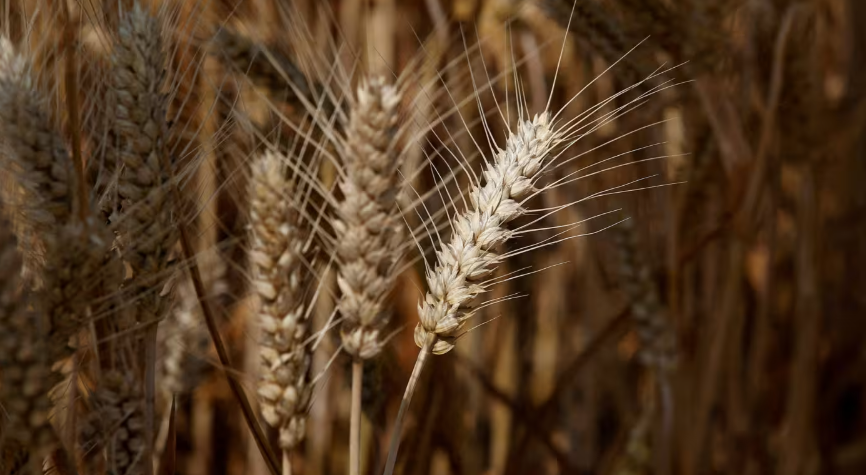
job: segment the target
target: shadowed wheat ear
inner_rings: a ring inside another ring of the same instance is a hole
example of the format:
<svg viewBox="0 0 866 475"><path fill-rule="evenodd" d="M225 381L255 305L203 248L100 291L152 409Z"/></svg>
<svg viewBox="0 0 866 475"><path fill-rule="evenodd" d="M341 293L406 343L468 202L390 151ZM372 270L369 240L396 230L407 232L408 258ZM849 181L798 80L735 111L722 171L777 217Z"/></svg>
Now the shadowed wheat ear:
<svg viewBox="0 0 866 475"><path fill-rule="evenodd" d="M393 287L396 265L401 255L403 222L396 200L400 187L398 170L402 156L394 140L399 118L400 92L381 77L364 80L358 88L356 100L352 108L341 155L344 167L339 186L344 196L337 206L337 217L333 220L339 264L337 281L341 294L338 306L343 320L341 335L344 349L353 359L352 396L350 439L350 474L357 475L360 469L360 428L363 361L380 353L383 344L381 332L390 319L385 301Z"/></svg>
<svg viewBox="0 0 866 475"><path fill-rule="evenodd" d="M291 473L288 454L304 439L306 415L311 393L311 384L309 378L310 353L305 341L309 333L308 311L305 302L305 293L310 274L304 267L304 255L307 238L296 205L294 183L287 176L287 158L272 152L265 152L253 161L249 188L251 243L250 258L252 265L254 287L260 301L258 313L261 331L260 352L261 364L258 392L263 417L268 424L279 430L279 445L283 452L283 473Z"/></svg>
<svg viewBox="0 0 866 475"><path fill-rule="evenodd" d="M168 264L168 255L176 241L170 206L168 202L170 188L168 184L171 162L166 155L165 142L167 136L166 111L166 97L163 91L165 54L161 38L159 21L137 3L120 22L116 47L112 57L112 91L117 101L112 131L119 138L118 157L122 168L117 186L123 212L119 227L124 234L124 257L130 264L138 279L149 280L162 274Z"/></svg>
<svg viewBox="0 0 866 475"><path fill-rule="evenodd" d="M155 368L157 325L170 307L171 295L164 295L162 290L172 270L169 261L170 254L177 240L177 234L169 199L172 192L172 161L168 156L166 143L169 133L166 118L168 99L164 92L166 54L162 40L160 20L135 1L131 9L122 14L118 27L115 48L111 56L111 78L110 95L115 100L110 132L118 140L115 167L119 169L117 191L121 212L118 225L123 258L128 262L133 272L130 288L137 296L135 324L145 324L143 359L139 356L143 370L143 388L132 383L130 391L140 390L145 402L144 427L129 427L140 432L129 436L134 439L143 438L147 449L142 456L133 459L132 474L141 471L152 474L152 459L154 435ZM116 457L121 452L108 452ZM134 323L125 321L122 326ZM141 465L134 462L142 459Z"/></svg>
<svg viewBox="0 0 866 475"><path fill-rule="evenodd" d="M4 199L13 201L21 211L20 216L28 231L36 235L52 230L55 225L67 222L72 212L70 185L72 173L72 164L59 131L50 115L48 96L38 89L32 76L32 66L26 57L16 52L10 41L0 35L0 133L3 139L3 149L9 163L3 163L3 167L10 170L23 190L22 197L10 196L7 190Z"/></svg>
<svg viewBox="0 0 866 475"><path fill-rule="evenodd" d="M51 371L51 361L46 351L50 349L43 330L45 326L41 320L41 315L29 309L23 295L24 286L21 281L22 261L17 248L17 240L12 232L11 223L4 218L0 222L0 324L0 396L7 419L3 427L3 444L19 444L20 458L29 460L32 470L41 470L42 461L52 449L59 446L59 441L49 421L52 406L49 396L49 391L56 380ZM13 467L5 467L11 473L16 473Z"/></svg>
<svg viewBox="0 0 866 475"><path fill-rule="evenodd" d="M676 368L678 351L675 330L668 316L667 310L661 301L658 289L653 279L651 267L641 255L637 233L631 220L626 220L612 229L618 255L618 271L622 286L630 301L631 314L640 343L638 359L641 364L653 371L659 394L660 404L656 405L661 414L663 430L660 434L653 449L659 453L658 457L663 463L662 469L668 471L674 413L672 388L670 378ZM644 409L648 412L655 412L655 407Z"/></svg>

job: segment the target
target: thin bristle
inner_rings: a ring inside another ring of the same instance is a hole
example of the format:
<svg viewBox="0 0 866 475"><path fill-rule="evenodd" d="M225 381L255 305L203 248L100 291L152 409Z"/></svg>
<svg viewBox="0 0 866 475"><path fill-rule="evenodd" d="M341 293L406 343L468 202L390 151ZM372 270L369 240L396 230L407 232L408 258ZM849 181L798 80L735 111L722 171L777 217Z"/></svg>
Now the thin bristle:
<svg viewBox="0 0 866 475"><path fill-rule="evenodd" d="M339 185L344 197L339 205L337 218L333 221L340 263L337 281L342 294L339 307L344 320L341 332L345 350L355 358L368 359L380 353L383 342L380 332L389 320L385 300L393 287L395 262L399 261L403 223L395 200L399 190L399 176L400 154L393 141L399 117L397 109L401 98L399 92L380 78L374 78L358 88L357 102L352 110L343 155L345 174Z"/></svg>
<svg viewBox="0 0 866 475"><path fill-rule="evenodd" d="M304 344L309 333L305 295L309 272L304 269L304 246L306 241L292 197L294 184L286 177L285 157L267 151L253 162L249 193L250 207L250 224L252 232L250 258L252 262L254 286L260 300L258 315L262 334L260 356L262 364L258 392L263 416L268 424L279 430L280 448L286 451L294 449L304 437L306 413L311 391L308 373L310 361L309 347Z"/></svg>

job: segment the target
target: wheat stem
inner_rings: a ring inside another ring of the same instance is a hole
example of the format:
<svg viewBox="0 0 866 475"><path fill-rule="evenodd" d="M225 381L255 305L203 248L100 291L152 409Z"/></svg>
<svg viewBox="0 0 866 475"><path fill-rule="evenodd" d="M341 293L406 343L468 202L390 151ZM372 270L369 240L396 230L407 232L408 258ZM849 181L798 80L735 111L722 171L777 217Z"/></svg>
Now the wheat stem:
<svg viewBox="0 0 866 475"><path fill-rule="evenodd" d="M430 332L426 336L424 343L420 350L415 364L409 380L393 427L386 466L383 475L392 475L395 465L401 439L401 435L404 419L414 393L423 368L436 343L437 337L434 333Z"/></svg>
<svg viewBox="0 0 866 475"><path fill-rule="evenodd" d="M350 475L360 475L361 427L362 398L363 368L364 363L362 359L357 358L353 360L352 369L352 391L350 429L350 464L349 471Z"/></svg>
<svg viewBox="0 0 866 475"><path fill-rule="evenodd" d="M292 467L290 457L290 450L282 450L282 475L292 475Z"/></svg>
<svg viewBox="0 0 866 475"><path fill-rule="evenodd" d="M178 224L181 244L185 258L190 264L189 271L204 319L213 342L224 373L234 396L240 405L244 418L265 461L271 475L280 475L280 470L276 457L269 445L263 430L260 425L241 385L237 380L227 351L219 332L213 312L206 298L205 288L188 233L183 220L179 220Z"/></svg>

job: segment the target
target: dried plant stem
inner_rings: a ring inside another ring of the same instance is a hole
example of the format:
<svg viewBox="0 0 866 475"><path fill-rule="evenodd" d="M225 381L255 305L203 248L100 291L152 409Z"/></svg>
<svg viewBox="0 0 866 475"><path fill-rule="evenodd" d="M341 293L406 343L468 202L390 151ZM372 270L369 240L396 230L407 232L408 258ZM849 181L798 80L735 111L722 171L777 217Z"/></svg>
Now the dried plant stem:
<svg viewBox="0 0 866 475"><path fill-rule="evenodd" d="M290 455L290 451L286 450L282 450L282 475L292 475L292 469Z"/></svg>
<svg viewBox="0 0 866 475"><path fill-rule="evenodd" d="M386 465L383 475L392 475L395 467L396 459L400 444L402 428L405 417L407 411L416 388L422 370L436 343L437 336L432 332L427 334L424 343L419 352L418 356L409 380L397 415L393 426Z"/></svg>
<svg viewBox="0 0 866 475"><path fill-rule="evenodd" d="M271 475L280 475L279 465L275 455L271 449L263 430L257 419L250 403L242 386L231 369L232 365L227 351L218 329L214 315L209 303L206 299L206 293L202 277L185 223L181 219L178 223L181 244L185 258L189 263L189 271L202 312L206 324L227 380L234 396L240 405L244 418L267 465Z"/></svg>
<svg viewBox="0 0 866 475"><path fill-rule="evenodd" d="M363 360L359 359L354 359L352 366L352 382L350 432L350 458L349 475L360 475L361 430L361 426L363 370Z"/></svg>

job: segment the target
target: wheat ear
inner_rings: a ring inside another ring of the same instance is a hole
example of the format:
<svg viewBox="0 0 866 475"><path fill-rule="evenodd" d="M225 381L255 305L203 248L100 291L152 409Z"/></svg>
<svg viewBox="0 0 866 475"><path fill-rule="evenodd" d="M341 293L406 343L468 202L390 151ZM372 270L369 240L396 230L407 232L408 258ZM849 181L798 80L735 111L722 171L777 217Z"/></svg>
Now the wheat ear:
<svg viewBox="0 0 866 475"><path fill-rule="evenodd" d="M17 53L8 39L0 36L0 134L3 138L5 152L15 175L24 190L22 213L25 222L35 235L52 230L55 225L67 222L72 211L72 202L69 183L72 172L72 165L61 135L49 116L48 97L37 88L31 73L32 64L25 57Z"/></svg>
<svg viewBox="0 0 866 475"><path fill-rule="evenodd" d="M119 140L117 153L121 167L117 187L122 213L119 224L124 257L134 272L132 289L141 294L136 310L138 323L147 325L144 340L144 368L145 426L143 430L147 449L144 455L143 471L152 473L154 431L155 367L157 324L169 307L170 299L160 292L170 272L169 255L177 240L169 196L172 191L169 181L173 174L165 143L169 133L166 121L167 97L163 92L165 57L159 21L136 1L131 10L122 17L118 29L118 41L112 56L112 93L117 100L111 131Z"/></svg>
<svg viewBox="0 0 866 475"><path fill-rule="evenodd" d="M267 423L279 430L279 444L286 462L288 453L304 439L306 412L310 397L309 367L310 363L309 348L304 343L309 333L305 300L305 293L309 272L304 269L305 232L300 225L300 217L292 202L294 183L287 178L285 165L287 158L267 151L253 162L249 193L250 197L251 259L255 291L260 299L259 320L262 334L260 354L262 365L258 393L263 416Z"/></svg>
<svg viewBox="0 0 866 475"><path fill-rule="evenodd" d="M534 185L537 176L551 160L551 153L561 140L562 133L552 127L550 116L546 111L530 120L521 120L516 129L507 139L504 149L500 149L486 166L483 174L484 184L473 184L469 192L469 208L453 218L451 224L453 231L449 242L440 242L435 267L428 270L426 278L429 290L418 308L420 321L416 326L414 336L416 343L421 349L394 425L385 474L392 474L396 461L404 415L414 392L414 387L429 353L443 354L453 349L455 341L466 321L474 314L473 303L477 296L485 291L484 278L492 273L503 259L495 250L512 236L506 225L526 212L521 203L538 192Z"/></svg>
<svg viewBox="0 0 866 475"><path fill-rule="evenodd" d="M659 392L659 408L662 420L662 433L655 450L659 453L665 470L669 462L674 413L672 388L670 378L677 365L677 346L675 330L671 323L664 305L661 301L657 287L652 278L650 266L645 262L640 253L637 233L631 220L626 220L613 228L619 259L618 269L622 285L630 301L631 314L640 343L638 358L640 363L654 372L655 382Z"/></svg>
<svg viewBox="0 0 866 475"><path fill-rule="evenodd" d="M92 471L96 469L94 455L106 449L108 455L109 473L141 475L140 458L144 456L146 442L143 437L144 419L143 405L138 384L130 373L113 369L102 375L99 386L93 394L94 409L83 422L80 429L81 444L91 456L87 457L85 461Z"/></svg>
<svg viewBox="0 0 866 475"><path fill-rule="evenodd" d="M3 271L0 277L0 364L2 368L0 375L0 397L8 420L3 427L4 448L10 442L21 445L16 449L22 458L28 457L34 471L41 468L41 461L58 443L58 439L49 421L49 417L52 407L48 394L55 380L51 371L51 362L46 352L48 345L43 333L39 314L27 308L26 302L22 302L22 261L17 248L17 240L12 232L10 223L4 218L0 224L0 267Z"/></svg>
<svg viewBox="0 0 866 475"><path fill-rule="evenodd" d="M123 168L119 178L118 187L123 213L120 227L126 235L124 242L124 257L130 264L141 284L163 274L167 266L169 253L176 241L168 195L171 190L168 184L170 163L165 150L165 140L167 135L166 112L166 97L163 91L165 54L163 50L159 22L137 3L121 20L116 48L112 57L112 90L117 99L116 110L112 130L120 141L118 155Z"/></svg>
<svg viewBox="0 0 866 475"><path fill-rule="evenodd" d="M398 168L401 156L394 142L399 117L398 108L401 98L399 90L377 77L364 82L358 87L356 101L352 108L342 154L345 172L339 184L344 197L338 206L338 216L333 222L337 244L339 267L337 281L341 294L339 309L343 319L341 334L344 350L353 357L352 402L350 437L350 474L357 475L360 469L360 443L361 389L363 370L363 360L377 355L382 349L382 330L389 320L385 300L393 287L395 263L399 260L403 225L396 199L399 189Z"/></svg>

